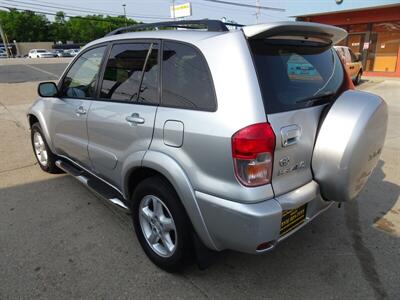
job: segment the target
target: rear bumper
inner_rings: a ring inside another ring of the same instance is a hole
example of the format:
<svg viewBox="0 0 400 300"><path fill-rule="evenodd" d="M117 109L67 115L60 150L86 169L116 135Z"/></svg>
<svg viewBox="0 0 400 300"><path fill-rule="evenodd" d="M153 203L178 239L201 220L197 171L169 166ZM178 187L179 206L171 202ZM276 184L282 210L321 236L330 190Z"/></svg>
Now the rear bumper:
<svg viewBox="0 0 400 300"><path fill-rule="evenodd" d="M307 184L293 191L275 198L254 204L246 204L223 199L196 191L196 199L206 226L217 250L229 249L254 254L268 251L274 248L276 244L294 233L303 227L319 214L330 207L333 202L327 202L321 198L318 185L314 180ZM282 211L299 207L307 203L306 219L303 223L285 235L280 237L280 227L282 215ZM267 249L261 251L257 251L257 246L266 242L270 242L271 246Z"/></svg>

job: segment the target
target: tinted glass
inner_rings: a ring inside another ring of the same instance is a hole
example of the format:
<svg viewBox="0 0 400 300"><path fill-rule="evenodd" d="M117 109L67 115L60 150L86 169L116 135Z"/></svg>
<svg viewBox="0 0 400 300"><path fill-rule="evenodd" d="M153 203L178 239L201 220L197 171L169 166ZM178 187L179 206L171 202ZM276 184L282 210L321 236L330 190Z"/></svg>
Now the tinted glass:
<svg viewBox="0 0 400 300"><path fill-rule="evenodd" d="M312 106L318 105L332 101L342 84L343 80L343 69L336 53L330 46L325 46L314 42L302 43L291 41L252 40L250 44L265 105L266 113L273 113L287 111Z"/></svg>
<svg viewBox="0 0 400 300"><path fill-rule="evenodd" d="M101 98L119 101L136 101L138 96L139 87L141 82L143 68L145 63L146 57L149 50L150 44L146 43L132 43L128 44L118 44L113 46L110 56L107 62L101 89Z"/></svg>
<svg viewBox="0 0 400 300"><path fill-rule="evenodd" d="M162 74L163 78L162 91L162 104L165 106L190 109L210 111L215 111L216 105L213 87L208 68L204 59L200 53L193 47L183 44L171 42L164 42L163 47L163 69Z"/></svg>
<svg viewBox="0 0 400 300"><path fill-rule="evenodd" d="M75 98L88 98L95 97L95 86L100 67L101 61L105 50L105 46L93 49L86 52L78 58L68 72L64 79L61 90L61 94L66 97Z"/></svg>
<svg viewBox="0 0 400 300"><path fill-rule="evenodd" d="M351 58L351 62L357 62L358 59L356 55L349 49L349 51Z"/></svg>
<svg viewBox="0 0 400 300"><path fill-rule="evenodd" d="M158 44L152 44L150 53L147 60L143 75L143 77L141 86L138 101L139 103L150 104L159 104L158 84L159 80L158 79L159 75L158 52Z"/></svg>

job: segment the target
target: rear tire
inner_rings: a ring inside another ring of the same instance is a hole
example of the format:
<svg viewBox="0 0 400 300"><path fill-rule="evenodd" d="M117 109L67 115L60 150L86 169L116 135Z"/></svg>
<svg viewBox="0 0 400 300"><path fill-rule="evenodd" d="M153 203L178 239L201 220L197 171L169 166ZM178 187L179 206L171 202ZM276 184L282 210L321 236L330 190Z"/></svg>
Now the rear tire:
<svg viewBox="0 0 400 300"><path fill-rule="evenodd" d="M62 170L57 167L55 163L57 159L56 155L52 153L46 141L41 128L40 124L37 122L32 125L31 130L31 141L34 153L39 165L43 171L56 174L58 173L62 173Z"/></svg>
<svg viewBox="0 0 400 300"><path fill-rule="evenodd" d="M192 231L190 222L176 192L170 184L164 179L158 176L153 176L142 181L135 190L131 199L131 206L133 222L136 234L141 245L145 253L153 263L162 269L168 272L175 272L180 270L187 264L191 257L192 249L192 244L191 235Z"/></svg>

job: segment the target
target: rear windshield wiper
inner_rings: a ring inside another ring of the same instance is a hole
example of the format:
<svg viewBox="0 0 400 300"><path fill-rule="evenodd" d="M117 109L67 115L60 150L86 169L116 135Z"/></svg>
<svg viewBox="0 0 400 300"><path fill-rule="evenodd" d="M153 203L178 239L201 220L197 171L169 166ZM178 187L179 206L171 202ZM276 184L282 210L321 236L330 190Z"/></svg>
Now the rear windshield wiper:
<svg viewBox="0 0 400 300"><path fill-rule="evenodd" d="M296 101L296 103L311 102L315 102L319 100L323 100L327 98L329 98L335 95L335 92L330 91L322 94L312 96L301 99Z"/></svg>

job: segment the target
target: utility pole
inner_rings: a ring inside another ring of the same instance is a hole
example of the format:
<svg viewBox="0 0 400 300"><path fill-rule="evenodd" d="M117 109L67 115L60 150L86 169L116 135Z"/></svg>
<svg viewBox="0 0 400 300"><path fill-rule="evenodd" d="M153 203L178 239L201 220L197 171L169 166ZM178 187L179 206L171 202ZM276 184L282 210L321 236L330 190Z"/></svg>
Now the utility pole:
<svg viewBox="0 0 400 300"><path fill-rule="evenodd" d="M4 33L1 23L0 21L0 35L2 39L4 47L6 52L7 58L10 58L10 56L8 48L7 40Z"/></svg>
<svg viewBox="0 0 400 300"><path fill-rule="evenodd" d="M172 11L173 19L175 22L175 0L172 0Z"/></svg>
<svg viewBox="0 0 400 300"><path fill-rule="evenodd" d="M261 14L260 4L260 0L256 0L256 14L255 12L256 20L256 24L260 23L259 22L259 18Z"/></svg>
<svg viewBox="0 0 400 300"><path fill-rule="evenodd" d="M124 12L125 24L126 28L128 26L127 22L126 9L126 4L122 4Z"/></svg>

